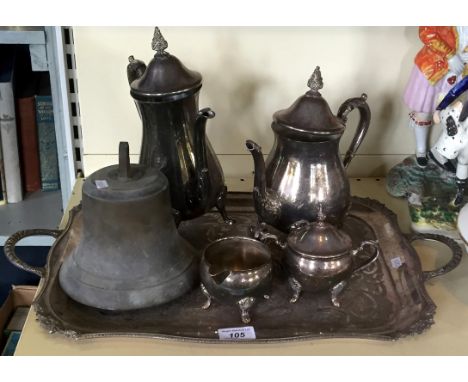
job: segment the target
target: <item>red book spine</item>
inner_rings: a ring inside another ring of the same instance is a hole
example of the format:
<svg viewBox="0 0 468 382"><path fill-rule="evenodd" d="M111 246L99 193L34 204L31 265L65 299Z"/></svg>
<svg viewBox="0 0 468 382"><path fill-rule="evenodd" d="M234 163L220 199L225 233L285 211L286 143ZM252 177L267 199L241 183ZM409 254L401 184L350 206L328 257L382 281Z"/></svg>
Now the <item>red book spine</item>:
<svg viewBox="0 0 468 382"><path fill-rule="evenodd" d="M34 97L18 98L17 108L18 114L17 116L18 132L20 136L20 147L22 166L23 182L26 192L33 192L41 189L41 182L37 129L36 120L35 101Z"/></svg>

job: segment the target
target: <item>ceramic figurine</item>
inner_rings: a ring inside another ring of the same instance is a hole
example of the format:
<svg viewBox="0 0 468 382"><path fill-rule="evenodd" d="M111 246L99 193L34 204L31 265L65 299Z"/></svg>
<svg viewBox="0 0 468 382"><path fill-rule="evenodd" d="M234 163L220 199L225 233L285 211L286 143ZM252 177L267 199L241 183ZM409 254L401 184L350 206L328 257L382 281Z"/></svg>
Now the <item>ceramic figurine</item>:
<svg viewBox="0 0 468 382"><path fill-rule="evenodd" d="M453 204L459 207L463 202L465 189L468 182L468 104L467 100L464 105L460 100L456 100L460 95L468 89L468 77L466 77L450 91L437 108L437 110L434 114L434 122L439 124L443 127L442 132L437 141L430 151L432 159L441 166L445 168L450 161L456 159L456 168L455 172L456 176L457 192Z"/></svg>
<svg viewBox="0 0 468 382"><path fill-rule="evenodd" d="M468 71L468 27L419 27L419 36L424 45L415 58L415 64L404 94L404 101L411 110L410 117L410 125L414 131L416 139L416 156L410 156L390 170L387 176L387 191L394 196L407 198L413 229L418 232L443 234L458 239L456 224L459 210L462 203L465 184L464 172L468 173L468 168L461 164L464 160L465 133L464 124L460 118L462 114L461 104L446 108L456 99L455 90L460 88ZM433 116L440 136L436 143L428 152L427 143L430 129L433 123ZM458 172L453 162L456 157L460 163ZM440 102L446 93L447 97Z"/></svg>
<svg viewBox="0 0 468 382"><path fill-rule="evenodd" d="M438 26L421 26L419 30L419 36L424 45L415 58L415 64L411 73L404 95L404 101L410 110L410 118L409 125L413 129L416 142L416 161L419 166L425 167L428 161L427 154L427 143L432 121L432 115L441 97L467 73L466 64L468 54L466 50L468 43L468 27ZM447 162L448 167L451 162Z"/></svg>
<svg viewBox="0 0 468 382"><path fill-rule="evenodd" d="M459 208L453 204L457 191L456 180L454 174L437 165L434 161L430 160L426 166L422 168L417 164L415 156L411 155L391 169L386 176L387 190L392 196L406 198L408 203L412 229L417 232L442 234L457 239L458 235L456 229L456 224Z"/></svg>
<svg viewBox="0 0 468 382"><path fill-rule="evenodd" d="M464 204L466 205L460 210L457 222L457 228L461 238L465 247L465 252L467 252L468 254L468 204Z"/></svg>

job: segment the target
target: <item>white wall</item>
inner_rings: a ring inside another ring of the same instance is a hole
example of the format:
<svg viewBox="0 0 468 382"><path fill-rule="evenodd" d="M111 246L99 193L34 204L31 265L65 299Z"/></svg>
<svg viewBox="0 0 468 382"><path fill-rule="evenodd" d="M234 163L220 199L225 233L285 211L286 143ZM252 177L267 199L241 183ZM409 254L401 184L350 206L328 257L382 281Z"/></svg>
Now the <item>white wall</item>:
<svg viewBox="0 0 468 382"><path fill-rule="evenodd" d="M413 137L407 126L408 111L402 101L402 94L412 66L415 54L421 47L416 27L216 27L161 27L162 32L169 44L168 52L177 56L189 68L201 72L204 80L200 100L200 107L211 106L216 113L216 118L208 122L208 136L219 157L229 183L235 179L252 177L253 164L244 144L247 138L257 141L267 154L273 142L273 136L270 126L273 112L287 107L307 90L307 80L317 64L321 66L324 83L322 94L335 112L345 99L366 92L372 113L371 127L367 136L348 172L352 176L383 176L389 168L413 151ZM153 27L74 27L74 33L84 148L84 170L87 175L105 165L116 163L118 142L125 139L129 142L133 160L137 161L141 139L141 123L129 92L126 74L127 59L130 54L147 62L152 58L151 42ZM350 118L347 130L341 144L341 151L345 152L354 132L357 118Z"/></svg>

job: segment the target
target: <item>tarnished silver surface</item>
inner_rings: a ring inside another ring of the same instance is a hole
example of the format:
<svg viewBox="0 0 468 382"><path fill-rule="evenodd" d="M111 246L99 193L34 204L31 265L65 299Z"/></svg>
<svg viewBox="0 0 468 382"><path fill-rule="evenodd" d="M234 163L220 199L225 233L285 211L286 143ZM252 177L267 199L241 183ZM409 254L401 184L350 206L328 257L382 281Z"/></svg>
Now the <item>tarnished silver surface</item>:
<svg viewBox="0 0 468 382"><path fill-rule="evenodd" d="M212 296L221 304L237 304L241 310L241 318L244 323L250 322L250 310L258 297L262 297L270 293L272 277L272 260L269 248L259 241L249 237L236 236L221 238L211 243L204 249L200 265L201 290L209 299L203 306L206 310L210 305Z"/></svg>
<svg viewBox="0 0 468 382"><path fill-rule="evenodd" d="M454 256L449 265L433 272L422 272L419 259L409 240L399 231L395 215L381 204L371 199L353 198L350 214L343 223L343 228L350 236L355 247L364 240L378 240L383 254L368 268L354 274L340 297L340 307L331 304L328 293L320 294L306 294L295 304L290 304L291 291L282 263L283 252L276 246L271 247L273 262L273 285L269 300L255 305L251 313L255 315L256 343L334 337L349 337L383 339L394 339L423 332L432 325L436 307L428 295L424 286L424 278L447 272L461 261L461 249L451 240L443 239L452 249ZM51 333L56 332L76 339L115 336L145 337L203 342L219 342L216 329L239 326L239 308L231 305L216 304L206 311L201 308L206 298L199 288L170 303L158 307L122 313L113 313L87 307L73 301L63 292L58 282L58 271L63 261L76 247L82 222L80 211L76 209L71 212L69 225L51 248L41 286L34 304L38 319L42 326ZM204 248L207 243L226 236L247 234L249 226L256 223L256 216L251 205L251 195L233 195L228 198L228 210L236 217L237 223L231 226L222 223L221 217L213 212L191 221L183 222L179 228L182 235L197 248ZM371 255L366 247L360 257L364 263ZM399 256L401 265L395 268L391 260Z"/></svg>

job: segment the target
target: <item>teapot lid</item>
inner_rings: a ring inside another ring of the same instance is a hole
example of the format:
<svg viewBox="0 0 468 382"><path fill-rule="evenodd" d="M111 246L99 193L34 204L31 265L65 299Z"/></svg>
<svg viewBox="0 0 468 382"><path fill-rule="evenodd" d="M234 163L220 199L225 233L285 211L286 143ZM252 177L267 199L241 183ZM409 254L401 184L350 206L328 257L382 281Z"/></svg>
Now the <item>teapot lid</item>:
<svg viewBox="0 0 468 382"><path fill-rule="evenodd" d="M315 69L308 82L309 91L295 101L289 108L278 111L274 113L272 127L276 133L295 139L311 139L316 140L322 138L330 138L330 136L339 136L344 132L345 126L343 122L331 112L329 105L318 91L324 87L319 65Z"/></svg>
<svg viewBox="0 0 468 382"><path fill-rule="evenodd" d="M159 193L168 188L168 181L164 174L158 169L137 164L130 164L129 151L129 146L127 142L120 142L119 147L119 164L106 167L99 170L90 175L83 184L83 193L92 198L108 201L119 201L124 202L142 198Z"/></svg>
<svg viewBox="0 0 468 382"><path fill-rule="evenodd" d="M154 33L152 44L152 49L157 52L149 63L143 75L130 84L132 97L138 100L159 102L164 101L171 101L186 97L198 91L202 85L202 77L200 73L190 70L184 66L178 58L165 51L168 46L167 42L162 35L158 27L156 27ZM133 56L128 58L132 62Z"/></svg>
<svg viewBox="0 0 468 382"><path fill-rule="evenodd" d="M319 212L319 220L315 222L310 222L302 221L297 223L299 227L291 231L287 240L289 248L300 255L306 257L312 257L316 258L341 256L346 253L352 250L352 240L348 234L331 224L326 222L323 216Z"/></svg>

